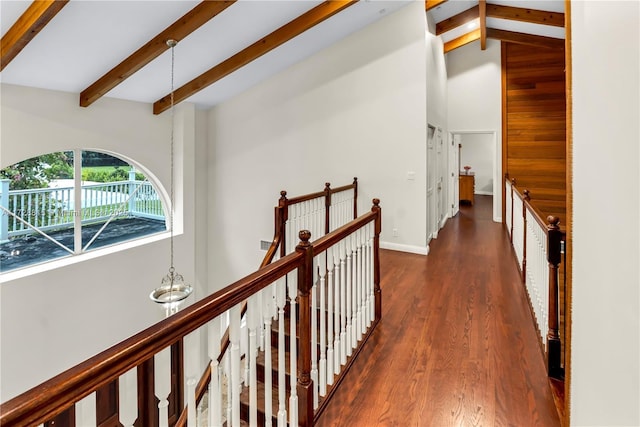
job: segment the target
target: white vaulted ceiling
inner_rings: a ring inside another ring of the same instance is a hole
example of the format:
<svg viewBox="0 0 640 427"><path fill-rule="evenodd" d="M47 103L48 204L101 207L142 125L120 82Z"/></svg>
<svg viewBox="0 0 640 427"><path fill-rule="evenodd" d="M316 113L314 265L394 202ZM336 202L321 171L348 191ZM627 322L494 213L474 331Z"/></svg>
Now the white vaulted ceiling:
<svg viewBox="0 0 640 427"><path fill-rule="evenodd" d="M137 1L70 0L0 73L0 80L5 83L78 93L82 91L197 5L199 1L176 0L168 1L145 0ZM179 42L175 50L175 87L177 88L318 5L323 1L240 0L234 3ZM229 75L186 99L201 108L206 108L243 91L260 81L330 45L342 38L406 5L409 1L389 1L370 0L357 2ZM104 95L110 97L152 103L170 93L170 51L168 50ZM3 36L30 5L30 1L0 0L0 11Z"/></svg>
<svg viewBox="0 0 640 427"><path fill-rule="evenodd" d="M180 39L175 51L175 85L178 102L184 100L194 103L200 108L207 108L233 96L408 4L411 0L320 1L316 0L249 0L227 1L228 6L206 18L203 24L184 37L163 37L162 49L147 60L133 54L162 33L186 14L203 6L204 2L188 0L46 0L35 2L20 0L0 0L3 60L0 81L11 84L76 93L86 93L91 86L132 55L140 66L123 79L119 73L112 74L111 81L119 81L95 95L95 101L83 102L89 106L103 96L154 104L154 111L160 112L167 108L166 98L171 90L171 52L163 45L166 38ZM525 34L545 40L558 41L564 37L564 27L528 22L521 20L495 18L487 14L483 29L494 32L485 37L505 36ZM37 3L59 5L61 10L45 15L22 34L27 41L14 58L6 54L5 48L9 46L14 24L28 22L23 14ZM427 0L424 6L435 23L443 22L474 7L478 10L479 1L455 0ZM486 5L506 6L512 16L525 8L563 14L564 0L487 0ZM461 37L467 37L480 26L481 18L472 21L456 20L456 27L441 32L446 51L461 45L455 42ZM222 63L226 64L235 55L241 59L222 78L204 79L202 75ZM255 59L243 62L241 57L253 55L248 51L253 44L268 44L273 39L288 40L266 53L254 55ZM314 21L314 13L327 15L304 31L296 31L296 21ZM271 34L284 27L277 37ZM215 0L217 5L226 4L221 0ZM183 85L182 97L178 96ZM332 8L338 11L326 13Z"/></svg>

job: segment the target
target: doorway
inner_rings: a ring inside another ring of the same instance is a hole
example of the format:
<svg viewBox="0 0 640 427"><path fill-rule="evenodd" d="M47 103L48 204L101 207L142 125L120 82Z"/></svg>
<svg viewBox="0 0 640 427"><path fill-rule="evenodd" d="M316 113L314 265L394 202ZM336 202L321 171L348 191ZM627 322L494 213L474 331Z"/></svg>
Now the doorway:
<svg viewBox="0 0 640 427"><path fill-rule="evenodd" d="M459 154L458 165L451 165L456 167L458 175L465 166L470 166L470 172L473 172L475 176L475 186L474 193L478 195L489 195L493 196L493 220L496 222L501 222L501 198L502 182L498 166L496 148L496 131L450 131L450 138L452 144Z"/></svg>

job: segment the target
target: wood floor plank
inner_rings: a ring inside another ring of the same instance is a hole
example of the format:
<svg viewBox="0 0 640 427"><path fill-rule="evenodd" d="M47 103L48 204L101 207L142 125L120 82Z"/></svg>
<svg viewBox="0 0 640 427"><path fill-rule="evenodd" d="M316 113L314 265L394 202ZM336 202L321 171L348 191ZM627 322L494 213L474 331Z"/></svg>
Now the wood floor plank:
<svg viewBox="0 0 640 427"><path fill-rule="evenodd" d="M544 361L524 291L508 241L501 225L491 221L491 196L478 196L474 206L462 206L459 214L449 221L432 245L430 255L424 256L382 250L381 260L383 307L382 320L351 369L348 376L318 421L318 426L556 426L560 424L546 375Z"/></svg>

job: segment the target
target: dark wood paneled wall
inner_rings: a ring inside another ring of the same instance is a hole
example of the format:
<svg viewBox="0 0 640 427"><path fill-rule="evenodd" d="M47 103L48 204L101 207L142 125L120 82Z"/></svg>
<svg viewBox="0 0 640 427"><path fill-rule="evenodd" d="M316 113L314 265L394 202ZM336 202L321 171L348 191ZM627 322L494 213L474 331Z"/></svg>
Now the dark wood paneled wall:
<svg viewBox="0 0 640 427"><path fill-rule="evenodd" d="M562 224L566 224L566 106L565 79L565 49L550 49L502 42L503 101L503 170L517 180L517 185L521 190L529 189L533 205L545 215L554 215L560 218Z"/></svg>

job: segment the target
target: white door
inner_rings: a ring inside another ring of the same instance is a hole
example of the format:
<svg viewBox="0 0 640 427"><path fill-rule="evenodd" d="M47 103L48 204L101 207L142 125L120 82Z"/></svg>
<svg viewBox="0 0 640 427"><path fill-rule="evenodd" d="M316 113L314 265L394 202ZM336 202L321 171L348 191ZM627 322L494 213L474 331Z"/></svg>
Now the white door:
<svg viewBox="0 0 640 427"><path fill-rule="evenodd" d="M460 162L459 158L461 139L461 134L450 134L449 159L450 159L449 166L450 181L449 194L449 203L451 207L451 217L455 216L459 210L459 176Z"/></svg>
<svg viewBox="0 0 640 427"><path fill-rule="evenodd" d="M427 245L431 238L437 238L437 228L436 193L435 189L436 183L436 152L435 148L436 130L434 126L428 124L427 145Z"/></svg>

